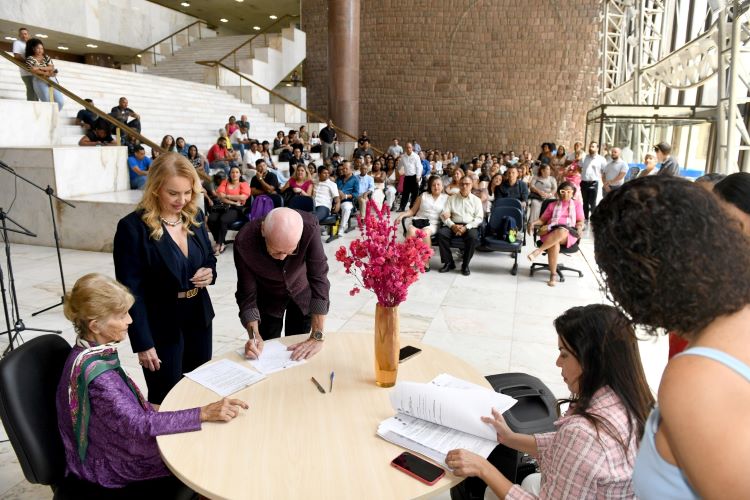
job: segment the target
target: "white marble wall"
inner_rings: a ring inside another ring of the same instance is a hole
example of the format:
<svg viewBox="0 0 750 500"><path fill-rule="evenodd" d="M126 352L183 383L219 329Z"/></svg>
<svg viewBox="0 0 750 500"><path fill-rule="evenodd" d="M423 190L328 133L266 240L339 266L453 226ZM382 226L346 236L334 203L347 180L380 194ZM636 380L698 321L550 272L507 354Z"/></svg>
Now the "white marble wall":
<svg viewBox="0 0 750 500"><path fill-rule="evenodd" d="M0 103L0 147L37 146L50 146L59 142L58 132L59 112L56 104L44 102L33 102L2 99Z"/></svg>
<svg viewBox="0 0 750 500"><path fill-rule="evenodd" d="M127 147L83 147L54 147L53 154L57 194L64 199L92 194L129 190L129 179L127 167Z"/></svg>
<svg viewBox="0 0 750 500"><path fill-rule="evenodd" d="M195 18L145 0L1 0L0 5L0 20L47 29L128 47L142 49L195 21Z"/></svg>
<svg viewBox="0 0 750 500"><path fill-rule="evenodd" d="M6 163L18 173L43 187L52 186L61 198L71 201L77 208L71 208L57 201L52 202L62 247L85 250L111 251L114 232L118 220L131 211L140 200L141 192L129 190L126 166L126 147L95 148L69 147L0 148L0 160ZM10 216L37 236L35 238L13 234L9 237L13 242L47 246L54 245L52 218L47 197L45 193L14 177L7 171L0 169L0 206L6 211L11 207Z"/></svg>

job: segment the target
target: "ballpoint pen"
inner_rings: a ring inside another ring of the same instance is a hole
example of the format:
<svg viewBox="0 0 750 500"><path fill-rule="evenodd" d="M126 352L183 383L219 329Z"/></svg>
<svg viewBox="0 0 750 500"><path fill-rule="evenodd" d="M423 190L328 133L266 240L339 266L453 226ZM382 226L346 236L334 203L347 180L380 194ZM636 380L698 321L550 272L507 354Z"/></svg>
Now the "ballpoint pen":
<svg viewBox="0 0 750 500"><path fill-rule="evenodd" d="M333 392L332 391L334 378L335 376L335 374L333 370L330 374L330 380L329 389L329 393Z"/></svg>
<svg viewBox="0 0 750 500"><path fill-rule="evenodd" d="M326 391L324 389L318 382L314 377L311 377L311 380L315 385L319 391L320 392L324 394L325 394Z"/></svg>

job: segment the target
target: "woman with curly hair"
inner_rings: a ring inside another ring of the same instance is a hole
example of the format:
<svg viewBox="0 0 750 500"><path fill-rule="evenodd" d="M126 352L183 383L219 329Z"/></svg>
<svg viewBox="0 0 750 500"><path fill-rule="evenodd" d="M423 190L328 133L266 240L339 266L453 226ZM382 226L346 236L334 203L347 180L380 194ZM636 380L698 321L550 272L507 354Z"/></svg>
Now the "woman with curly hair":
<svg viewBox="0 0 750 500"><path fill-rule="evenodd" d="M532 435L512 432L501 413L493 409L491 417L481 417L484 422L494 427L499 443L538 458L541 472L541 485L538 474L524 482L523 488L510 482L490 461L466 450L454 450L448 453L446 463L458 477L471 477L451 493L456 497L482 498L487 484L500 499L547 499L634 498L631 478L639 441L643 435L646 419L654 403L642 366L635 333L627 317L611 305L594 304L570 309L553 321L558 337L559 354L556 363L571 394L570 398L559 401L558 406L569 403L567 413L555 422L556 431Z"/></svg>
<svg viewBox="0 0 750 500"><path fill-rule="evenodd" d="M750 494L750 476L746 471L750 456L750 428L747 424L750 402L750 256L747 250L750 240L737 222L727 218L715 196L699 186L678 177L650 176L633 180L604 198L591 218L595 242L595 258L604 275L610 297L637 324L653 335L663 331L676 331L689 341L688 349L671 360L664 371L658 393L658 406L649 417L634 471L634 490L640 499L747 498Z"/></svg>
<svg viewBox="0 0 750 500"><path fill-rule="evenodd" d="M202 186L195 167L180 153L162 153L152 164L144 189L143 198L136 210L119 221L115 235L113 253L116 278L134 294L135 301L129 312L134 320L128 329L133 351L137 353L147 383L149 403L159 404L184 373L191 371L211 359L213 308L206 287L214 283L216 278L216 259L209 240L203 213L196 204L202 195Z"/></svg>

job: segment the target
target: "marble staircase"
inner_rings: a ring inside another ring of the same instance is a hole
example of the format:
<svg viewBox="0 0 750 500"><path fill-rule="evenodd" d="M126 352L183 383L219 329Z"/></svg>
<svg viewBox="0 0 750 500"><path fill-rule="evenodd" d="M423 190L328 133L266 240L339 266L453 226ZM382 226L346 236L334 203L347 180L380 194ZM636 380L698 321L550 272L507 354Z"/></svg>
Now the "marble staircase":
<svg viewBox="0 0 750 500"><path fill-rule="evenodd" d="M293 24L282 29L281 33L269 33L257 36L251 43L238 51L236 56L232 56L225 61L226 66L233 67L237 64L241 73L269 88L274 88L296 67L305 59L306 49L306 35ZM248 40L248 36L213 37L193 41L189 46L184 46L171 55L161 57L156 65L146 63L148 73L156 75L202 83L216 83L215 69L196 64L195 61L218 60ZM237 77L228 72L223 72L219 79L220 85L230 85L226 81Z"/></svg>

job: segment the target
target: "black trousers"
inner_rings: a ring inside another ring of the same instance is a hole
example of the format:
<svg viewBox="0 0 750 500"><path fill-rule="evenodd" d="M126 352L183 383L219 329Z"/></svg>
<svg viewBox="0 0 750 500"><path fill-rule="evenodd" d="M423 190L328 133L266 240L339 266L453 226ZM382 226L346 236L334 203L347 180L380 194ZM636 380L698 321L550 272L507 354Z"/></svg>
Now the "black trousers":
<svg viewBox="0 0 750 500"><path fill-rule="evenodd" d="M283 325L285 336L309 333L311 328L311 314L304 315L294 301L288 300L285 313L284 318L279 318L260 312L259 333L264 340L280 338Z"/></svg>
<svg viewBox="0 0 750 500"><path fill-rule="evenodd" d="M478 240L478 232L475 227L467 231L461 236L456 236L449 227L441 227L438 231L438 244L442 264L455 264L452 255L450 247L450 242L453 237L459 237L463 238L464 244L464 250L462 268L468 268L470 262L473 256Z"/></svg>
<svg viewBox="0 0 750 500"><path fill-rule="evenodd" d="M159 370L152 372L144 368L144 374L148 390L148 401L155 404L161 404L169 391L177 384L184 374L191 371L210 360L212 356L212 327L203 325L202 319L197 319L202 313L199 309L197 298L178 299L178 313L174 319L180 323L180 337L176 343L161 343L155 338L155 347L157 355L161 362L161 366Z"/></svg>
<svg viewBox="0 0 750 500"><path fill-rule="evenodd" d="M215 211L210 213L207 220L208 227L212 235L214 240L217 244L221 244L225 243L226 235L228 231L228 226L233 222L239 219L243 216L240 208L236 207L228 207L225 212Z"/></svg>
<svg viewBox="0 0 750 500"><path fill-rule="evenodd" d="M580 186L583 204L583 208L585 219L589 220L590 213L592 212L596 206L598 193L598 181L582 181Z"/></svg>
<svg viewBox="0 0 750 500"><path fill-rule="evenodd" d="M405 210L408 200L409 202L409 207L413 206L419 194L419 186L416 174L411 176L405 176L404 179L402 195L400 206L401 211Z"/></svg>

